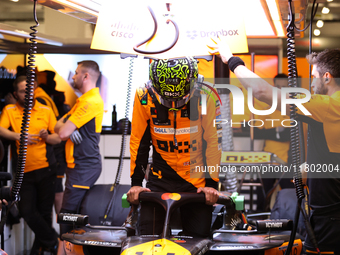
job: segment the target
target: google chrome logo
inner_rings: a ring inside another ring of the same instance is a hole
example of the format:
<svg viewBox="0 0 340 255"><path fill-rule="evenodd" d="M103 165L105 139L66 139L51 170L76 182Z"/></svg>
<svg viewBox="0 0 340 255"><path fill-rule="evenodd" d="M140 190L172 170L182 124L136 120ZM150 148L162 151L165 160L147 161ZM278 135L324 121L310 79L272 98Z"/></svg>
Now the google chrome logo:
<svg viewBox="0 0 340 255"><path fill-rule="evenodd" d="M181 199L181 195L177 193L164 193L164 195L163 193L161 197L163 201L164 200L168 200L170 199L175 200L177 201Z"/></svg>

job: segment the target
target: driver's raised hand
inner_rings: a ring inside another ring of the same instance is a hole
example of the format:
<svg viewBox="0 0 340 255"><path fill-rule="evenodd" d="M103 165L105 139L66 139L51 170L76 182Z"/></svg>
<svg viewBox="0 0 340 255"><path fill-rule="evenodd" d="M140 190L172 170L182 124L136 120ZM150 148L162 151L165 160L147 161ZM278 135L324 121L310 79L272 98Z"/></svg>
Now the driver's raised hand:
<svg viewBox="0 0 340 255"><path fill-rule="evenodd" d="M209 205L214 205L217 201L219 197L219 193L216 189L209 187L201 187L197 189L197 193L199 193L203 192L205 194L206 204Z"/></svg>
<svg viewBox="0 0 340 255"><path fill-rule="evenodd" d="M127 193L127 200L132 204L139 204L139 194L142 192L148 192L152 191L150 189L139 186L132 186L128 192Z"/></svg>

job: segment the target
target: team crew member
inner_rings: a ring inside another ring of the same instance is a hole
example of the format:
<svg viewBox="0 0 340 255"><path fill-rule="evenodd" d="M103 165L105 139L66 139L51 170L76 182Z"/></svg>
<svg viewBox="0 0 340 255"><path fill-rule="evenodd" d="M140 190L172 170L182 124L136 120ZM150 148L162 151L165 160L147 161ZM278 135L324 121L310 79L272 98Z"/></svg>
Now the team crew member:
<svg viewBox="0 0 340 255"><path fill-rule="evenodd" d="M63 195L63 182L66 165L65 154L65 141L55 146L54 147L54 151L57 162L57 173L56 186L54 206L56 214L58 214L61 208ZM59 112L58 108L55 102L58 98L54 97L54 101L51 97L46 91L41 86L45 85L46 88L49 88L48 85L54 86L54 89L56 84L53 79L56 74L52 71L44 71L39 74L46 74L46 84L41 84L35 88L35 97L39 102L48 106L52 109L58 121L63 114L63 112Z"/></svg>
<svg viewBox="0 0 340 255"><path fill-rule="evenodd" d="M87 190L92 187L100 175L102 163L99 148L99 142L102 126L102 122L104 110L104 104L99 92L99 88L96 88L96 83L100 75L99 67L97 63L93 61L84 61L79 62L75 74L72 78L74 82L74 88L79 90L83 95L77 99L76 103L70 111L58 121L55 130L59 135L62 140L67 140L65 149L66 153L66 159L67 163L65 188L61 212L66 213L77 213L80 204ZM70 230L68 225L60 224L60 235ZM64 254L61 245L57 254Z"/></svg>
<svg viewBox="0 0 340 255"><path fill-rule="evenodd" d="M65 153L64 149L65 145L63 141L57 145L54 146L54 153L56 160L57 177L55 187L56 188L55 192L55 196L54 205L56 214L58 214L60 210L62 202L63 192L63 185L62 183L66 166L65 157ZM57 107L55 103L49 95L39 86L38 85L37 80L35 80L34 85L35 89L34 94L37 101L44 105L46 105L51 108L57 119L58 121L59 117L59 112Z"/></svg>
<svg viewBox="0 0 340 255"><path fill-rule="evenodd" d="M26 161L24 172L24 177L20 193L19 210L22 216L35 234L35 240L30 254L41 254L41 246L55 254L57 249L57 236L52 226L52 210L54 198L56 177L55 160L52 145L60 143L60 139L58 135L54 133L54 127L56 123L56 119L51 109L35 100L34 105L32 109L28 133L28 141ZM26 76L19 76L14 83L14 95L17 100L15 105L11 104L6 106L3 111L0 120L0 135L9 140L16 140L17 153L19 149L19 143L25 95L26 80Z"/></svg>
<svg viewBox="0 0 340 255"><path fill-rule="evenodd" d="M57 108L57 107L52 99L41 87L37 86L35 89L35 98L41 103L48 106L52 109L54 113L57 118L59 117L59 112Z"/></svg>
<svg viewBox="0 0 340 255"><path fill-rule="evenodd" d="M308 102L303 105L312 115L304 115L299 109L298 114L300 120L308 123L310 128L307 151L307 167L315 167L319 164L322 166L333 166L333 170L339 167L340 157L340 86L340 49L333 49L311 54L306 57L309 63L313 65L312 73L313 79L312 87L315 93ZM340 236L340 222L339 218L340 202L340 179L333 177L331 171L322 172L322 175L316 175L309 172L307 178L307 184L309 191L309 201L311 210L310 221L315 234L319 249L323 252L330 254L339 254L340 252L337 236ZM212 53L219 52L224 63L228 63L230 68L241 81L246 88L252 87L255 97L271 105L272 97L272 87L263 80L259 79L242 79L245 78L259 78L254 73L247 69L239 58L233 57L227 44L219 42L217 46L215 45L209 47L217 49ZM308 233L305 243L305 249L307 254L315 254L315 248ZM280 106L280 97L277 105Z"/></svg>
<svg viewBox="0 0 340 255"><path fill-rule="evenodd" d="M209 236L212 211L212 205L217 201L218 195L217 189L218 171L207 173L201 167L206 166L216 167L220 164L221 152L221 146L216 127L213 124L213 120L219 117L219 101L209 96L207 100L207 114L202 116L202 108L200 98L200 91L194 88L198 75L198 67L195 59L187 57L182 59L162 60L156 60L150 64L150 80L145 87L137 90L134 102L130 143L131 167L131 188L127 194L128 200L132 203L138 203L139 193L145 191L172 192L204 192L206 197L206 204L192 204L180 207L184 234L198 236ZM143 202L141 206L140 234L161 234L164 218L164 209L157 205ZM141 187L148 161L150 145L153 149L153 156L152 168L149 173L146 188Z"/></svg>

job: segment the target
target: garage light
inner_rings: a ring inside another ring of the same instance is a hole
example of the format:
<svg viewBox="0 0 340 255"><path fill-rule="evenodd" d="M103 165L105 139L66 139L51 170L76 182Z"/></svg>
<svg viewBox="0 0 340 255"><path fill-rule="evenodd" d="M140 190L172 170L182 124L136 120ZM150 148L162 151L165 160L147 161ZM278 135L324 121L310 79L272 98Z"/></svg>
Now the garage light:
<svg viewBox="0 0 340 255"><path fill-rule="evenodd" d="M316 24L316 25L318 28L322 28L324 24L325 23L321 20L318 20Z"/></svg>
<svg viewBox="0 0 340 255"><path fill-rule="evenodd" d="M328 14L330 11L331 10L327 7L323 7L322 12L321 10L322 14Z"/></svg>
<svg viewBox="0 0 340 255"><path fill-rule="evenodd" d="M319 36L321 33L319 29L314 29L314 34L315 36Z"/></svg>

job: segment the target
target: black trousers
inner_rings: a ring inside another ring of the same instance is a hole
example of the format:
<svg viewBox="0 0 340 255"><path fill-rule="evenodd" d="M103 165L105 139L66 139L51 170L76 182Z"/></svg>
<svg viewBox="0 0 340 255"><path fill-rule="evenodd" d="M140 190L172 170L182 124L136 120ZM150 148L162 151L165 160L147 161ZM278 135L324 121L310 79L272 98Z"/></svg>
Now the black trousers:
<svg viewBox="0 0 340 255"><path fill-rule="evenodd" d="M24 178L20 192L19 210L21 215L34 233L36 240L46 247L52 247L57 241L57 236L52 226L52 210L55 193L56 169L54 166L32 171L24 174Z"/></svg>
<svg viewBox="0 0 340 255"><path fill-rule="evenodd" d="M340 209L339 205L325 209L311 210L310 221L315 236L320 250L322 252L334 252L334 254L340 254L339 240L340 232L340 215L339 211ZM310 251L315 251L314 245L310 239L310 235L309 237L308 233L305 242L305 246L306 254L314 254Z"/></svg>

